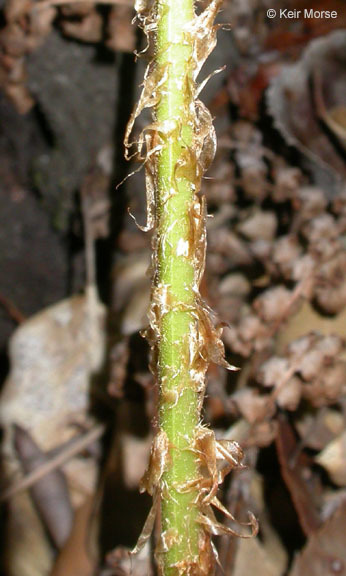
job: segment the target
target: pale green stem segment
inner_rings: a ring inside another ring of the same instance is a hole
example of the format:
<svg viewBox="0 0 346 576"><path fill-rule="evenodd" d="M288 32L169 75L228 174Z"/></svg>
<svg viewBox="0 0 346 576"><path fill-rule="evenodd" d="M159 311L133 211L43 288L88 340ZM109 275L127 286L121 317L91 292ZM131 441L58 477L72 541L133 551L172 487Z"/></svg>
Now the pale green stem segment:
<svg viewBox="0 0 346 576"><path fill-rule="evenodd" d="M191 310L195 303L195 284L194 263L188 247L193 233L189 213L194 197L193 183L181 176L177 176L176 169L184 149L193 142L193 95L188 88L192 82L192 47L184 35L184 26L194 19L193 0L157 0L158 22L156 52L157 64L166 69L167 79L163 87L161 99L156 111L159 124L175 121L179 129L167 137L163 148L158 158L158 272L157 281L168 290L167 311L161 318L159 350L160 410L160 426L167 434L170 444L171 461L162 481L161 515L162 531L166 531L170 541L168 551L163 554L164 576L175 576L179 573L173 565L195 564L198 560L198 542L201 528L197 521L196 489L181 490L198 479L198 462L191 448L199 419L198 396L191 379L189 349L190 336L196 325L196 317Z"/></svg>

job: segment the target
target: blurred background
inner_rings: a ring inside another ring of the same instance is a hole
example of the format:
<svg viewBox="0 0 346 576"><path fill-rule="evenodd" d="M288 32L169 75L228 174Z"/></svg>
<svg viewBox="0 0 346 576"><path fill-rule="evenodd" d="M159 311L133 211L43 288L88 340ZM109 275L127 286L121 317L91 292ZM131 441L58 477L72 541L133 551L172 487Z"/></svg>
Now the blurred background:
<svg viewBox="0 0 346 576"><path fill-rule="evenodd" d="M132 52L142 50L146 42L133 20L135 13L132 0L88 2L59 0L6 0L1 2L0 63L0 347L2 452L1 479L1 573L5 576L92 576L156 574L150 544L130 561L128 551L136 542L152 502L137 489L145 468L156 418L157 391L148 368L149 348L139 332L145 327L150 285L150 234L140 233L127 209L143 224L146 210L143 172L138 171L116 188L138 165L124 162L124 129L139 92L148 56L136 60ZM346 574L344 535L346 531L346 197L345 174L346 138L346 6L343 0L225 0L218 21L225 24L219 31L217 47L202 70L201 80L216 69L226 67L210 80L200 96L214 115L219 151L202 187L208 203L208 255L201 293L215 312L215 322L226 323L223 335L227 358L242 369L235 374L213 365L209 368L205 418L219 437L237 440L245 449L246 470L233 473L221 492L223 502L241 522L251 509L260 521L259 537L249 540L221 537L215 539L225 576L322 576ZM137 134L151 118L145 113L137 120Z"/></svg>

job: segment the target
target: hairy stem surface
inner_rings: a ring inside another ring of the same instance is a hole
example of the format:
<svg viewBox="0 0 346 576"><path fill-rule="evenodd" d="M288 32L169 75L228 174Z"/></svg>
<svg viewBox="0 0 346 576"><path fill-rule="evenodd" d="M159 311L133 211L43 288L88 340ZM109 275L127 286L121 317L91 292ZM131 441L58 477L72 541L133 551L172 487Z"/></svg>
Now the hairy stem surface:
<svg viewBox="0 0 346 576"><path fill-rule="evenodd" d="M153 279L147 336L152 352L151 368L158 381L160 393L158 430L152 445L149 465L139 487L153 496L153 505L133 553L140 551L152 532L157 511L160 506L161 532L155 549L160 576L213 576L215 563L215 554L210 535L238 534L233 528L219 523L211 507L216 508L232 521L236 521L217 498L217 489L226 474L241 465L242 453L238 444L228 440L217 440L214 433L201 423L201 412L205 388L205 374L211 361L231 370L236 369L225 360L220 328L215 327L209 309L200 297L199 288L204 269L206 242L206 218L205 201L201 193L201 181L215 154L216 140L211 114L199 99L198 75L207 57L215 47L217 26L214 21L221 0L213 0L199 15L195 14L192 0L158 0L149 6L138 0L138 19L149 41L155 32L155 58L148 63L141 96L130 118L125 136L126 158L137 157L145 167L147 199L147 223L143 230L153 229ZM154 109L153 122L143 129L135 141L129 139L136 119L145 107ZM252 516L248 525L254 534L258 526Z"/></svg>
<svg viewBox="0 0 346 576"><path fill-rule="evenodd" d="M182 160L182 155L192 141L194 127L193 116L193 94L188 89L192 81L192 45L185 37L184 28L194 17L193 0L158 0L157 63L167 70L167 79L162 88L162 95L156 111L158 123L171 123L175 128L167 140L158 158L158 256L157 284L167 287L170 305L161 319L161 340L158 346L159 360L158 372L160 384L160 427L166 433L171 446L169 466L163 477L165 491L161 499L161 512L162 530L172 537L172 544L164 555L164 575L169 576L177 574L177 570L171 566L184 562L188 565L197 561L199 535L201 528L197 521L196 490L186 490L187 483L198 479L198 462L193 452L189 449L193 443L194 434L199 418L197 389L191 386L189 336L196 328L196 318L193 312L195 297L195 284L194 263L189 249L192 233L189 210L194 198L194 184L185 177L177 175L177 167Z"/></svg>

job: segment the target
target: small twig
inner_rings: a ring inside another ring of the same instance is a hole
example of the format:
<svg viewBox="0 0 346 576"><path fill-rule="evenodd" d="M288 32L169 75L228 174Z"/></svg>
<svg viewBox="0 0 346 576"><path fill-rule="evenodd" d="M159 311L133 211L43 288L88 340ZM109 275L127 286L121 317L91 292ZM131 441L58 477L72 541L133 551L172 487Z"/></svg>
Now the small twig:
<svg viewBox="0 0 346 576"><path fill-rule="evenodd" d="M26 318L25 317L20 311L13 303L13 302L0 293L0 304L8 314L12 320L18 324L20 324L24 322Z"/></svg>
<svg viewBox="0 0 346 576"><path fill-rule="evenodd" d="M105 425L101 424L91 429L87 433L77 437L71 445L63 448L57 455L53 457L47 462L37 468L22 478L0 494L0 502L6 501L18 493L29 488L44 476L58 468L62 467L65 463L88 447L92 443L101 437L105 430Z"/></svg>

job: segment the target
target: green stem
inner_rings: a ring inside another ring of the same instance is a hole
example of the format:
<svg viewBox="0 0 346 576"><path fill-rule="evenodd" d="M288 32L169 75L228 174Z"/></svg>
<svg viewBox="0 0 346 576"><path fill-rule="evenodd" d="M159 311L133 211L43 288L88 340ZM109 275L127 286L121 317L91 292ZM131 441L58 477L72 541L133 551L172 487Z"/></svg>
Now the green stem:
<svg viewBox="0 0 346 576"><path fill-rule="evenodd" d="M230 470L240 465L242 454L238 444L216 440L214 433L201 423L201 410L205 388L205 375L210 361L231 370L235 369L226 362L219 328L214 327L209 310L200 297L199 287L204 268L206 240L205 202L200 193L202 176L215 155L216 139L210 113L198 98L199 88L196 84L196 78L204 62L215 46L217 26L214 22L221 0L214 0L196 17L192 0L156 0L154 5L147 5L145 0L137 0L138 20L149 41L154 31L156 35L155 58L147 67L141 96L130 118L124 140L127 159L136 156L145 166L147 197L147 224L142 230L154 229L153 246L153 280L147 337L152 351L151 369L157 377L160 389L159 428L152 445L149 465L139 487L153 496L153 505L133 552L140 552L151 533L160 501L161 530L156 549L160 576L213 576L215 564L215 554L210 534L237 534L233 529L218 522L211 507L216 507L232 520L232 516L217 499L216 494L219 484ZM136 119L144 108L155 108L154 121L140 133L137 140L130 142L130 136ZM258 526L252 515L248 524L255 535Z"/></svg>
<svg viewBox="0 0 346 576"><path fill-rule="evenodd" d="M158 241L158 261L157 286L166 292L166 312L162 315L159 329L161 336L158 348L158 371L160 386L160 408L159 413L160 427L167 435L170 446L170 463L162 479L161 508L162 532L171 535L171 544L163 555L163 576L172 576L182 572L176 566L186 566L186 574L190 573L190 567L198 563L199 543L201 528L197 521L198 510L196 490L186 490L187 483L197 481L199 473L197 459L191 448L199 418L198 392L191 382L191 362L189 348L190 337L196 330L196 316L193 312L196 296L194 262L189 250L193 233L190 214L194 199L194 185L187 177L177 175L177 166L183 162L184 151L192 144L194 130L193 95L187 88L192 85L192 44L184 35L184 27L194 19L193 0L158 0L157 59L158 66L167 71L167 78L163 86L161 98L156 110L158 124L169 123L173 126L158 157L158 187L157 191L158 221L157 233Z"/></svg>

